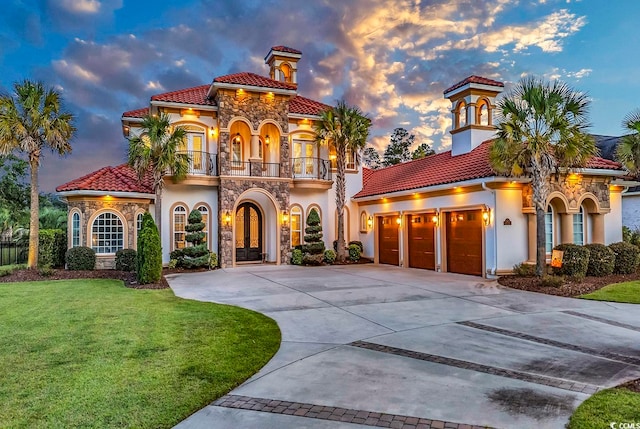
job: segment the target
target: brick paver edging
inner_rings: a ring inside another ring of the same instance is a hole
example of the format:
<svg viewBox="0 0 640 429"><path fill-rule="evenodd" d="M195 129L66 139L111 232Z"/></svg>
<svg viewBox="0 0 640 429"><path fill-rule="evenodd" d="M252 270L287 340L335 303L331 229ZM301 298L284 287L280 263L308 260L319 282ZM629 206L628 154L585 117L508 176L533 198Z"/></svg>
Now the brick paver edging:
<svg viewBox="0 0 640 429"><path fill-rule="evenodd" d="M386 428L409 429L487 429L488 427L420 418L416 417L334 407L294 402L234 395L225 395L210 405L221 407L288 415L325 420L338 421Z"/></svg>
<svg viewBox="0 0 640 429"><path fill-rule="evenodd" d="M599 390L598 386L528 373L480 364L468 361L451 358L404 349L371 343L363 341L357 341L348 345L362 348L396 355L460 368L523 381L543 385L549 386L571 391L592 394Z"/></svg>
<svg viewBox="0 0 640 429"><path fill-rule="evenodd" d="M638 366L640 366L640 359L609 352L597 350L562 342L534 336L514 331L473 322L466 321L464 322L455 322L461 325L516 338L524 339L530 341L565 349L601 357Z"/></svg>
<svg viewBox="0 0 640 429"><path fill-rule="evenodd" d="M614 326L636 331L640 332L640 327L627 324L608 319L590 315L574 311L566 310L568 311L563 311L563 313L602 323L608 324Z"/></svg>

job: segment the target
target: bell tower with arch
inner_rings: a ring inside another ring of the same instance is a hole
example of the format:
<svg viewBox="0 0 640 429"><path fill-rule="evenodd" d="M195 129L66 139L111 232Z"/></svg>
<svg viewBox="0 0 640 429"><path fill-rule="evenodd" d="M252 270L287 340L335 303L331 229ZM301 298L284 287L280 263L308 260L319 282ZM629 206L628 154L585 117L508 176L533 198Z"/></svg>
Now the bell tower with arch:
<svg viewBox="0 0 640 429"><path fill-rule="evenodd" d="M452 86L444 91L444 97L450 100L452 107L452 127L450 132L452 136L452 156L468 153L485 141L494 137L495 133L494 119L495 99L504 89L504 83L495 80L473 75Z"/></svg>
<svg viewBox="0 0 640 429"><path fill-rule="evenodd" d="M273 46L265 58L265 62L270 68L270 78L279 81L297 85L297 64L302 55L302 52L298 50L284 46Z"/></svg>

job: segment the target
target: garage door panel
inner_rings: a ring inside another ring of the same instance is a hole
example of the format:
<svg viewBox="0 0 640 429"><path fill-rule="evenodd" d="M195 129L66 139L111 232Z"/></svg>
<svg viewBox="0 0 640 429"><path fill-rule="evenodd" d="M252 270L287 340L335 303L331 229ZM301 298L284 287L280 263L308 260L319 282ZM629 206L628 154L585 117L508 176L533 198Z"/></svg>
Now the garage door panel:
<svg viewBox="0 0 640 429"><path fill-rule="evenodd" d="M426 214L418 214L408 216L408 230L409 266L415 268L419 268L435 270L435 242L434 229L435 225L431 219L432 215Z"/></svg>
<svg viewBox="0 0 640 429"><path fill-rule="evenodd" d="M379 253L378 257L379 263L394 265L399 265L399 246L398 225L395 220L395 216L378 217L378 249Z"/></svg>
<svg viewBox="0 0 640 429"><path fill-rule="evenodd" d="M482 237L483 231L481 211L479 210L446 213L446 222L447 258L447 271L464 274L478 275L482 275Z"/></svg>

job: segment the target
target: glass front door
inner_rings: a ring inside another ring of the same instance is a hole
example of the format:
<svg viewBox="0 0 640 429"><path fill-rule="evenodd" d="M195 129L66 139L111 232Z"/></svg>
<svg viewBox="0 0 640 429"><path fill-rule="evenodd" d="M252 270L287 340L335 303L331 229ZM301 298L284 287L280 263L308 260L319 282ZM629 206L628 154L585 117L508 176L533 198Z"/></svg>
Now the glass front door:
<svg viewBox="0 0 640 429"><path fill-rule="evenodd" d="M258 207L254 203L246 202L239 206L236 213L235 224L235 236L236 258L236 262L249 261L262 261L262 216Z"/></svg>

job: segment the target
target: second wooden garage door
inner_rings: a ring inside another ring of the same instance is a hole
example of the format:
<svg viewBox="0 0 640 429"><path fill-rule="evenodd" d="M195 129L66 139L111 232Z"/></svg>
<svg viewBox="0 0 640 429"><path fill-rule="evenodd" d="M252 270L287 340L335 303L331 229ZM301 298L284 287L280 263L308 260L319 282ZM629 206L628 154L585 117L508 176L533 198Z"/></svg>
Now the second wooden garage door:
<svg viewBox="0 0 640 429"><path fill-rule="evenodd" d="M435 270L435 253L434 224L432 220L433 214L417 214L408 216L408 237L409 259L409 266L415 268L419 268Z"/></svg>
<svg viewBox="0 0 640 429"><path fill-rule="evenodd" d="M396 221L397 216L378 217L378 233L379 263L384 264L399 265L399 246L398 225Z"/></svg>
<svg viewBox="0 0 640 429"><path fill-rule="evenodd" d="M463 211L447 213L446 220L447 271L457 273L475 275L482 275L482 215L481 210L476 210L472 211Z"/></svg>

